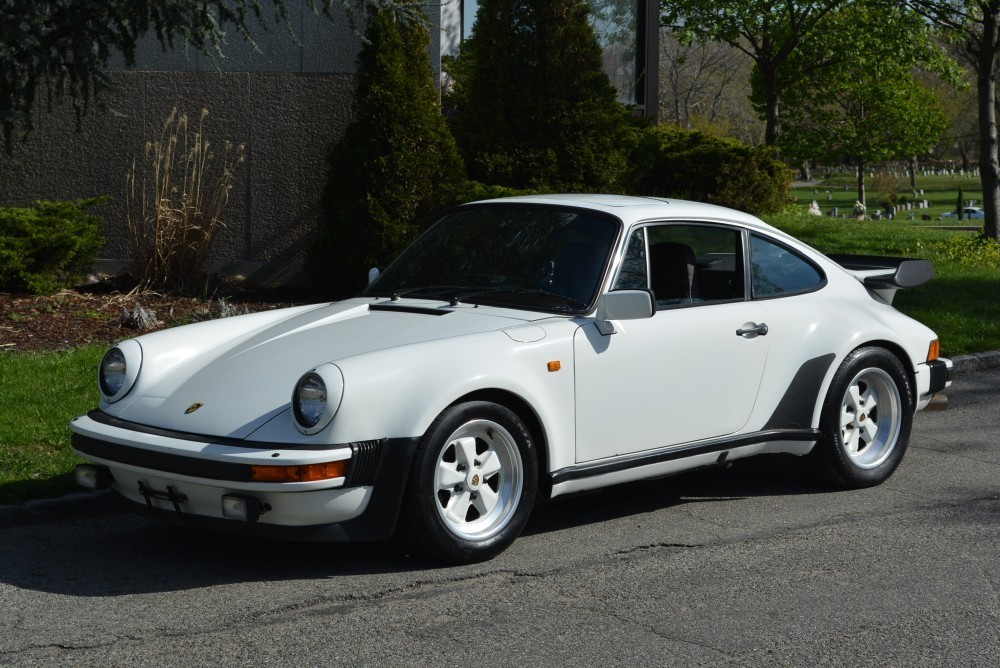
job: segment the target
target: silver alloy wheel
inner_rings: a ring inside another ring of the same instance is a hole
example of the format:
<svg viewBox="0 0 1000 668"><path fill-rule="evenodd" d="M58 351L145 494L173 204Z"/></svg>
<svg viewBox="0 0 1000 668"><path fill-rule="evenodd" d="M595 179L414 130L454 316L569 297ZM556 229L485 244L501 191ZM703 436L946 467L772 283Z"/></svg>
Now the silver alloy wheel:
<svg viewBox="0 0 1000 668"><path fill-rule="evenodd" d="M887 372L879 368L866 368L858 373L848 385L841 402L840 417L841 436L846 453L853 463L861 468L871 469L880 465L891 455L898 441L903 417L901 397L896 383Z"/></svg>
<svg viewBox="0 0 1000 668"><path fill-rule="evenodd" d="M435 506L445 526L455 535L464 539L483 540L495 535L507 525L516 509L523 490L524 476L521 455L515 439L507 429L492 420L476 419L463 424L448 437L438 454L434 477Z"/></svg>

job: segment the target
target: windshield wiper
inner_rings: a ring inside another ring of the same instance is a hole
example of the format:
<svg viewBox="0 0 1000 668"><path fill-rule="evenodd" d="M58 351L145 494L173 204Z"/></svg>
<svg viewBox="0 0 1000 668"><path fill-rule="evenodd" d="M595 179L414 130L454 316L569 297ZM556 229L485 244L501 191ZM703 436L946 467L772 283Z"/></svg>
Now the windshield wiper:
<svg viewBox="0 0 1000 668"><path fill-rule="evenodd" d="M453 285L437 285L433 286L424 286L402 289L397 289L390 291L373 293L365 295L374 297L381 296L388 296L391 301L397 301L403 297L408 296L415 296L419 293L424 292L445 292L454 293L466 289L465 287ZM425 298L431 298L430 294Z"/></svg>
<svg viewBox="0 0 1000 668"><path fill-rule="evenodd" d="M568 305L563 310L569 307L579 310L585 308L587 304L569 296L540 288L510 287L498 287L485 289L474 290L454 295L451 300L452 305L456 305L464 301L468 301L481 296L497 296L503 294L522 296L539 296L556 299L564 302Z"/></svg>

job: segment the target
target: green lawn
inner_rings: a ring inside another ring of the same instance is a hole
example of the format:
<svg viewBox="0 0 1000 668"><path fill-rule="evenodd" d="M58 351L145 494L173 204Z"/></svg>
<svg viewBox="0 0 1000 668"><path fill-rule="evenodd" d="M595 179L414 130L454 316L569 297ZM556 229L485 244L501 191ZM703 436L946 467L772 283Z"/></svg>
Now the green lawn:
<svg viewBox="0 0 1000 668"><path fill-rule="evenodd" d="M28 499L57 495L74 489L71 471L78 461L69 448L69 422L73 416L84 413L98 404L96 373L105 346L92 346L67 352L49 353L0 353L0 505L21 502Z"/></svg>
<svg viewBox="0 0 1000 668"><path fill-rule="evenodd" d="M908 177L898 177L892 180L891 175L886 178L892 181L898 199L905 196L908 201L928 200L930 208L898 212L897 219L912 221L918 224L933 225L941 224L940 214L956 209L959 186L963 192L963 200L973 200L981 205L982 196L981 185L978 177L953 175L918 175L916 196L912 191ZM856 177L852 174L824 175L820 169L814 176L817 180L813 183L793 189L792 195L796 208L806 212L812 202L816 201L825 216L836 206L838 214L850 216L857 198ZM866 181L866 196L869 212L879 209L888 192L876 190L879 180L868 177ZM930 221L922 220L925 215L930 217ZM951 219L951 224L956 224L956 219Z"/></svg>

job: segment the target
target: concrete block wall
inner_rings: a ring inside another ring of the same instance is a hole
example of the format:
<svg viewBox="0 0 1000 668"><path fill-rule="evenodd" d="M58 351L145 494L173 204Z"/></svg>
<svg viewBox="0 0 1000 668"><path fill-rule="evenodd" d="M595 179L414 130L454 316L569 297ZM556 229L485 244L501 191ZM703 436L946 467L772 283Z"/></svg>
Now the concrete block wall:
<svg viewBox="0 0 1000 668"><path fill-rule="evenodd" d="M159 139L164 121L175 106L195 122L204 107L209 111L204 128L206 139L219 146L226 140L246 144L246 162L241 166L223 218L226 227L216 236L209 271L231 275L240 274L266 285L301 281L299 262L315 228L318 202L325 180L325 159L330 146L340 138L351 119L355 63L361 40L348 28L346 16L329 19L311 14L303 1L292 3L292 26L300 37L297 45L282 26L255 35L258 51L234 34L217 68L203 53L164 50L151 38L140 50L136 69L126 70L114 62L110 75L117 88L104 97L109 113L92 107L77 133L75 116L69 104L57 105L50 113L40 101L35 118L36 130L26 143L17 143L12 159L0 155L0 205L22 205L38 199L70 199L109 195L112 199L98 211L106 219L106 243L98 270L114 273L126 269L130 255L124 204L125 178L134 161L142 162L145 142Z"/></svg>

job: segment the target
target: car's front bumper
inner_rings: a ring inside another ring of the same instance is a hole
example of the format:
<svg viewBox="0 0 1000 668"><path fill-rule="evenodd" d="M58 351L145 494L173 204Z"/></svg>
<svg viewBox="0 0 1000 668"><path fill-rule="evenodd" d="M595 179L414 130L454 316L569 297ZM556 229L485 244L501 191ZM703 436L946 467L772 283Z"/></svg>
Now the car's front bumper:
<svg viewBox="0 0 1000 668"><path fill-rule="evenodd" d="M134 508L176 522L267 536L315 540L381 540L393 533L417 438L390 438L354 443L305 448L301 446L206 437L151 428L119 420L98 411L77 418L71 423L73 451L107 470L111 489L133 504ZM344 477L308 482L257 482L252 479L251 466L298 466L347 460ZM264 511L252 520L230 520L223 511L223 497L247 498Z"/></svg>

